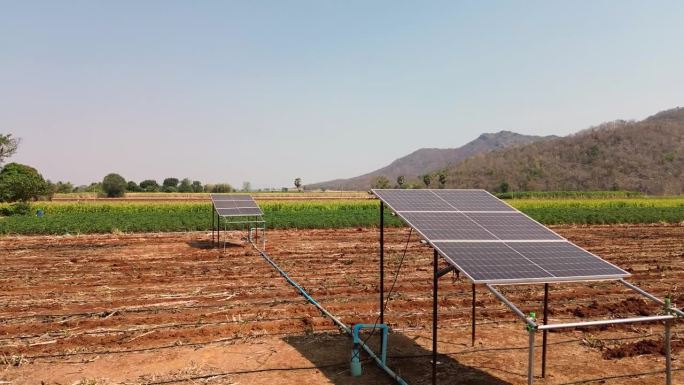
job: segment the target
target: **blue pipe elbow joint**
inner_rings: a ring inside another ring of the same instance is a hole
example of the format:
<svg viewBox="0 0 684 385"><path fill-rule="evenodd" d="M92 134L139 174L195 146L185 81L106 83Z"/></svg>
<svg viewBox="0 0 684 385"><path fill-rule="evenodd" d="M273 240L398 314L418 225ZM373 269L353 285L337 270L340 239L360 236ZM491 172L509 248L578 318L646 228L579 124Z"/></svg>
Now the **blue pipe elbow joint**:
<svg viewBox="0 0 684 385"><path fill-rule="evenodd" d="M361 329L381 329L382 333L381 354L380 358L382 365L386 365L387 349L387 344L389 328L386 324L357 324L352 327L353 346L350 367L351 375L355 377L361 376L362 370L360 359L360 347L361 343L360 332Z"/></svg>

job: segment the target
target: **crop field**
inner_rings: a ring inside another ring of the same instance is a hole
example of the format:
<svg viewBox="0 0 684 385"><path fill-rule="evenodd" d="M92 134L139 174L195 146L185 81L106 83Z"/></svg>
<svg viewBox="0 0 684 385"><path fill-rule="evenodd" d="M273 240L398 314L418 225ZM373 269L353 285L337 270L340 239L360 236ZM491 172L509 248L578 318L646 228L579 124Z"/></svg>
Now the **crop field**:
<svg viewBox="0 0 684 385"><path fill-rule="evenodd" d="M41 219L33 215L17 215L0 218L0 234L74 234L167 231L194 231L209 230L211 226L211 207L209 203L192 201L170 202L103 201L57 202L39 202L33 205L33 211L41 209L46 213ZM507 200L510 204L545 224L606 224L629 223L679 223L684 221L684 197L652 198L638 197L634 198L574 198L570 199L528 198ZM268 227L274 229L294 229L369 227L378 226L378 201L366 199L312 200L262 200L256 197L268 220ZM400 221L388 215L388 226L401 226ZM0 204L0 210L9 206Z"/></svg>
<svg viewBox="0 0 684 385"><path fill-rule="evenodd" d="M210 233L164 233L20 236L0 236L3 263L0 268L0 383L5 384L331 384L387 384L391 381L371 363L364 362L362 378L351 378L348 372L352 343L293 289L242 239L243 232L231 232L226 250L209 247ZM308 229L271 230L267 246L270 256L319 301L347 324L375 321L378 307L378 231L372 228ZM439 383L507 385L526 384L527 333L513 314L482 287L477 288L477 344L470 346L470 284L464 279L444 277L440 283ZM539 385L580 384L650 385L663 384L662 325L657 323L550 332L547 379L536 378ZM386 230L386 291L393 281L405 245L408 251L386 312L386 320L392 328L388 364L411 384L429 384L430 378L432 251L415 237L407 241L408 229L397 227ZM633 273L632 282L661 297L669 294L675 303L684 303L684 227L680 224L624 225L554 226L560 234ZM659 313L659 308L614 283L597 282L585 284L552 284L550 297L551 321L585 320ZM523 311L540 311L543 290L539 285L501 287ZM684 332L681 322L673 328L674 383L684 383L682 360ZM375 202L368 209L377 215ZM73 211L73 206L54 206Z"/></svg>

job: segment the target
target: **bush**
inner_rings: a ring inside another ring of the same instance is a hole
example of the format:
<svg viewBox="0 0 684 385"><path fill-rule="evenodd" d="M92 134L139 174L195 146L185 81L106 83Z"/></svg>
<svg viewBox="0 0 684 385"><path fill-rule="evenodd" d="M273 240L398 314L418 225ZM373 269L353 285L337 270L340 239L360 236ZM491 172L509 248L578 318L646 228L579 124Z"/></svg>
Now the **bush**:
<svg viewBox="0 0 684 385"><path fill-rule="evenodd" d="M0 208L0 215L6 216L21 215L27 215L31 213L32 205L28 202L19 202Z"/></svg>
<svg viewBox="0 0 684 385"><path fill-rule="evenodd" d="M133 181L128 181L127 183L126 190L130 192L140 192L142 189Z"/></svg>
<svg viewBox="0 0 684 385"><path fill-rule="evenodd" d="M107 197L120 197L124 196L127 186L127 184L124 178L118 174L114 173L111 173L104 177L102 184L102 188Z"/></svg>
<svg viewBox="0 0 684 385"><path fill-rule="evenodd" d="M154 180L143 180L139 185L142 190L146 192L156 192L160 191L160 187L158 183Z"/></svg>
<svg viewBox="0 0 684 385"><path fill-rule="evenodd" d="M234 191L233 187L231 185L227 184L215 184L217 185L213 185L211 192L216 193L229 193Z"/></svg>
<svg viewBox="0 0 684 385"><path fill-rule="evenodd" d="M41 196L51 196L50 186L37 171L36 169L29 166L16 163L8 163L0 172L0 201L4 201L8 202L36 200Z"/></svg>
<svg viewBox="0 0 684 385"><path fill-rule="evenodd" d="M187 178L184 178L180 183L177 190L182 193L188 193L193 192L192 182Z"/></svg>
<svg viewBox="0 0 684 385"><path fill-rule="evenodd" d="M178 187L179 181L177 178L166 178L165 180L164 178L163 185L165 187L173 187L174 189Z"/></svg>

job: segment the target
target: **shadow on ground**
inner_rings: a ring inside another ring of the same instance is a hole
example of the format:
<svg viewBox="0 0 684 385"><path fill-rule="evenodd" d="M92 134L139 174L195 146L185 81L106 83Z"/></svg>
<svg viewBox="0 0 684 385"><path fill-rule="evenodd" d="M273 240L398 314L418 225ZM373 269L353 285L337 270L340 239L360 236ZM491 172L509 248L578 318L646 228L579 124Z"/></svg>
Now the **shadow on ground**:
<svg viewBox="0 0 684 385"><path fill-rule="evenodd" d="M391 378L363 353L363 373L361 377L355 378L350 375L349 368L352 345L351 338L346 335L317 334L313 335L285 337L283 340L294 348L314 365L320 367L320 371L334 384L340 385L383 384L393 384ZM388 366L411 385L431 384L431 351L426 349L419 345L412 339L398 333L390 334L388 350ZM509 382L504 381L481 370L461 364L451 357L440 355L438 359L438 383L445 384L478 385L513 385ZM377 348L379 338L374 336L369 343L375 352L380 352Z"/></svg>
<svg viewBox="0 0 684 385"><path fill-rule="evenodd" d="M210 240L192 240L187 242L190 247L200 249L214 249L212 248L220 249L224 248L224 242L215 243ZM245 246L244 243L225 241L225 248L241 248Z"/></svg>

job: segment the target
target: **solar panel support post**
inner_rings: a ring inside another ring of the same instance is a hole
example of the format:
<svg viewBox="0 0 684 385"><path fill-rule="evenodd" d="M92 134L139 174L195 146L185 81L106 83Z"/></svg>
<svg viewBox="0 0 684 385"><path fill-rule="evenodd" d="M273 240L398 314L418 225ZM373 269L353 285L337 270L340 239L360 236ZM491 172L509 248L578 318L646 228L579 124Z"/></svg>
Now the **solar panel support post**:
<svg viewBox="0 0 684 385"><path fill-rule="evenodd" d="M380 312L380 324L384 324L384 203L380 200L380 237L379 244L380 251L379 265L380 271L380 296L379 300Z"/></svg>
<svg viewBox="0 0 684 385"><path fill-rule="evenodd" d="M547 342L547 330L543 330L542 341L542 352L541 371L541 375L544 379L546 375L546 364ZM544 293L543 316L543 324L546 325L548 324L548 306L549 284L545 282L544 287Z"/></svg>
<svg viewBox="0 0 684 385"><path fill-rule="evenodd" d="M666 376L666 385L672 385L672 379L671 356L671 330L672 320L667 320L665 323L664 344L665 352Z"/></svg>
<svg viewBox="0 0 684 385"><path fill-rule="evenodd" d="M472 309L471 324L472 322L471 329L471 346L473 346L474 348L476 336L476 294L475 285L473 282L472 287Z"/></svg>
<svg viewBox="0 0 684 385"><path fill-rule="evenodd" d="M438 281L439 277L438 264L438 254L437 250L434 250L433 259L433 298L432 341L432 384L435 385L437 384L437 326L438 318L437 320L438 290Z"/></svg>
<svg viewBox="0 0 684 385"><path fill-rule="evenodd" d="M529 344L528 367L528 385L533 385L534 379L534 352L535 332L536 332L533 328L529 328L528 332L529 334Z"/></svg>

